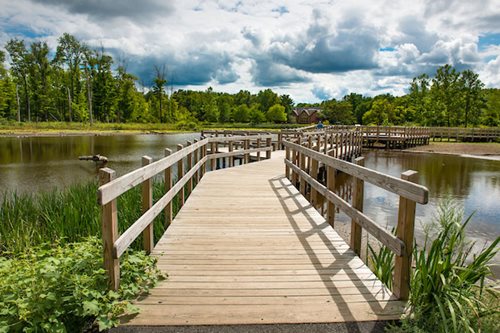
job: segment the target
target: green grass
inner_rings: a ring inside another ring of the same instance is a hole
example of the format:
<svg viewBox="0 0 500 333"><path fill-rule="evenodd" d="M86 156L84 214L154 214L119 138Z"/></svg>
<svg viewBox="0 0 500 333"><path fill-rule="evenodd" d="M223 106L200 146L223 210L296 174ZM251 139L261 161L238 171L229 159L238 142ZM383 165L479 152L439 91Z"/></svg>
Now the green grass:
<svg viewBox="0 0 500 333"><path fill-rule="evenodd" d="M216 129L267 130L278 130L282 128L290 128L306 126L308 125L288 124L281 124L265 123L261 124L239 123L205 123L190 121L183 121L176 123L108 123L94 122L91 126L90 123L70 122L22 122L4 121L0 123L0 135L17 134L54 134L65 133L67 134L113 132L130 133L163 133L174 132L197 131L204 129Z"/></svg>

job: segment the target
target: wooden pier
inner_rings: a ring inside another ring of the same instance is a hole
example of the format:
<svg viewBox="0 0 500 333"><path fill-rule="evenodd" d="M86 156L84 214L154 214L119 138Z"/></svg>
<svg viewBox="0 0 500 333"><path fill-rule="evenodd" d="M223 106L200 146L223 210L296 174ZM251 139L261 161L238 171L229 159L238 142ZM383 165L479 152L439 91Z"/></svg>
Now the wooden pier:
<svg viewBox="0 0 500 333"><path fill-rule="evenodd" d="M285 141L286 151L272 152L271 135L207 138L183 147L174 153L167 150L166 157L155 162L143 156L144 167L114 180L112 169L102 169L99 201L103 208L104 261L110 280L110 287L116 289L119 285L120 269L119 258L138 235L144 234L144 250L158 257L158 267L170 276L134 303L142 310L137 316L123 319L122 325L137 326L277 324L358 322L398 319L403 312L408 291L415 203L427 203L427 189L411 182L416 181L415 172L404 173L400 179L378 173L355 164L328 155L335 154L338 150L321 151L324 144L314 146L300 140L296 143ZM400 195L400 209L397 235L393 235L362 213L362 193L365 180ZM387 246L397 255L393 292L385 288L358 256L362 227ZM143 187L143 214L122 236L117 233L117 197L137 184ZM356 184L351 205L332 192L336 170L352 174ZM353 231L349 245L333 230L335 206L353 218ZM151 224L156 216L165 209L170 226L157 244L153 244ZM153 204L151 197L151 178L160 173L165 173L166 186L165 195ZM182 207L173 220L171 200L179 196ZM318 179L320 167L327 167L327 185L322 185ZM206 173L207 165L214 171L218 159L225 159L227 168ZM251 154L266 157L262 162L249 163ZM243 155L243 165L234 167L234 156ZM179 178L174 185L171 170L178 167ZM320 196L327 208L325 215L320 214ZM227 151L221 152L217 145L228 146ZM351 150L344 147L342 151L346 154Z"/></svg>

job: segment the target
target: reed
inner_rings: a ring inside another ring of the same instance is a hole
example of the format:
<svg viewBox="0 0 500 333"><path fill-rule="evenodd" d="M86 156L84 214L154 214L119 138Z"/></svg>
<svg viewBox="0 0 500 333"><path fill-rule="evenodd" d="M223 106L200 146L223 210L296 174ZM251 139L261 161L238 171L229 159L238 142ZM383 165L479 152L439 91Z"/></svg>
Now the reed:
<svg viewBox="0 0 500 333"><path fill-rule="evenodd" d="M63 190L54 189L34 194L28 193L4 192L2 201L0 203L0 254L8 252L20 253L31 247L46 243L57 243L61 244L74 242L89 236L101 237L101 211L96 199L97 182L84 183L72 185ZM119 231L125 231L141 214L140 202L141 198L140 188L136 187L118 198ZM163 213L155 221L154 226L155 242L159 239L165 230ZM158 180L153 183L153 195L156 200L164 193L163 181ZM141 249L142 240L138 239L131 247L135 249ZM178 209L177 199L173 199L173 210L175 215Z"/></svg>

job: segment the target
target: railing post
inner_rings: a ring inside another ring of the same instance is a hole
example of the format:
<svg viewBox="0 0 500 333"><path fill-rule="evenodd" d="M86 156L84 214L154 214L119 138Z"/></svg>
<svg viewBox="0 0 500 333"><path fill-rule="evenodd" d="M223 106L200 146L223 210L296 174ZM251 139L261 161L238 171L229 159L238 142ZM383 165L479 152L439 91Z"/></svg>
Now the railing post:
<svg viewBox="0 0 500 333"><path fill-rule="evenodd" d="M234 156L230 156L229 155L228 160L229 167L233 167L234 165ZM233 152L233 142L231 141L229 141L228 146L228 150L229 152Z"/></svg>
<svg viewBox="0 0 500 333"><path fill-rule="evenodd" d="M306 157L304 153L300 152L299 151L300 161L300 166L299 166L301 170L306 171ZM306 182L304 178L304 177L299 176L300 180L300 185L299 190L300 188L300 192L304 197L306 193Z"/></svg>
<svg viewBox="0 0 500 333"><path fill-rule="evenodd" d="M315 158L311 158L310 170L309 175L314 178L313 179L317 180L318 172L318 162ZM311 203L313 207L318 208L319 207L318 202L318 194L316 190L311 186ZM316 139L316 146L314 150L319 152L320 151L321 143L321 134L318 134Z"/></svg>
<svg viewBox="0 0 500 333"><path fill-rule="evenodd" d="M327 189L333 193L335 193L335 174L336 170L328 165L327 170ZM328 199L327 214L327 220L330 226L334 227L335 215L335 205L329 200Z"/></svg>
<svg viewBox="0 0 500 333"><path fill-rule="evenodd" d="M283 150L283 135L281 131L279 134L278 132L278 143L277 141L278 146L277 150Z"/></svg>
<svg viewBox="0 0 500 333"><path fill-rule="evenodd" d="M165 193L168 193L172 187L172 171L171 167L165 168L164 175ZM165 210L165 228L166 228L171 224L173 217L172 202L171 204L171 201L166 205ZM169 156L172 154L172 150L167 148L164 152L165 157Z"/></svg>
<svg viewBox="0 0 500 333"><path fill-rule="evenodd" d="M152 196L152 182L150 178L143 181L142 186L142 212L143 214L151 208L153 199ZM151 253L154 247L153 223L150 223L143 231L143 248L147 254ZM151 164L153 160L150 156L142 156L142 166L145 166Z"/></svg>
<svg viewBox="0 0 500 333"><path fill-rule="evenodd" d="M206 157L207 155L207 149L208 143L205 143L201 148L201 154L200 159L202 159ZM206 172L206 166L208 162L208 160L205 164L204 162L202 166L201 165L200 175L199 179L201 179L203 177Z"/></svg>
<svg viewBox="0 0 500 333"><path fill-rule="evenodd" d="M193 153L191 153L187 155L187 171L189 172L193 167ZM193 181L192 176L188 181L188 194L190 194L193 190ZM187 146L191 146L192 144L192 142L188 141L187 142Z"/></svg>
<svg viewBox="0 0 500 333"><path fill-rule="evenodd" d="M197 148L193 153L194 158L193 159L193 164L196 165L199 161L201 157L200 156L200 148ZM198 184L200 179L199 175L199 171L198 169L194 176L192 177L194 178L195 176L196 181L196 185ZM195 139L193 140L194 144L198 143L198 141L199 140Z"/></svg>
<svg viewBox="0 0 500 333"><path fill-rule="evenodd" d="M249 162L249 154L250 153L246 152L244 154L244 164L250 163ZM244 142L244 149L245 151L249 150L249 139L245 139Z"/></svg>
<svg viewBox="0 0 500 333"><path fill-rule="evenodd" d="M403 256L396 256L395 263L394 274L393 293L398 299L407 300L409 296L409 292L411 268L413 244L416 202L400 196L399 204L397 229L396 230L398 238L403 241L405 247ZM416 183L418 182L418 172L411 170L401 173L401 179Z"/></svg>
<svg viewBox="0 0 500 333"><path fill-rule="evenodd" d="M297 166L299 165L297 158L298 158L297 151L294 149L292 149L291 154L292 163ZM291 181L294 186L298 185L297 184L298 178L298 174L292 170L291 173Z"/></svg>
<svg viewBox="0 0 500 333"><path fill-rule="evenodd" d="M258 137L256 141L257 143L257 148L260 149L261 145L261 139L259 138ZM257 161L259 161L262 159L260 158L261 154L259 150L257 153Z"/></svg>
<svg viewBox="0 0 500 333"><path fill-rule="evenodd" d="M286 160L290 161L290 149L287 145L287 147L285 147L285 156ZM285 165L285 172L286 178L290 180L290 168L286 163Z"/></svg>
<svg viewBox="0 0 500 333"><path fill-rule="evenodd" d="M214 155L215 157L216 151L216 142L211 142L211 146L210 151L211 149L211 155ZM216 159L212 157L210 167L211 165L211 171L217 170L216 169Z"/></svg>
<svg viewBox="0 0 500 333"><path fill-rule="evenodd" d="M181 158L177 163L178 172L178 177L177 181L181 181L180 180L184 175L183 158ZM180 189L179 194L179 209L184 205L185 199L185 191L184 186ZM182 144L178 144L177 147L177 151L179 151L183 149L183 145Z"/></svg>
<svg viewBox="0 0 500 333"><path fill-rule="evenodd" d="M266 141L266 146L268 149L266 152L266 159L270 159L271 157L271 150L268 148L270 148L272 144L272 140L271 138L267 138Z"/></svg>
<svg viewBox="0 0 500 333"><path fill-rule="evenodd" d="M353 180L352 205L354 208L361 212L363 211L364 189L364 180L354 177ZM351 221L351 233L350 246L356 254L360 255L361 251L361 243L362 229L360 225L353 219ZM359 157L354 160L354 164L361 166L364 166L364 157Z"/></svg>
<svg viewBox="0 0 500 333"><path fill-rule="evenodd" d="M103 245L103 254L104 266L109 279L109 285L112 290L116 290L119 288L120 278L120 270L119 259L114 257L113 252L114 244L118 236L118 228L117 213L116 198L110 202L102 206L102 214L101 221ZM115 177L115 171L109 168L103 168L99 170L99 182L101 186L112 181Z"/></svg>

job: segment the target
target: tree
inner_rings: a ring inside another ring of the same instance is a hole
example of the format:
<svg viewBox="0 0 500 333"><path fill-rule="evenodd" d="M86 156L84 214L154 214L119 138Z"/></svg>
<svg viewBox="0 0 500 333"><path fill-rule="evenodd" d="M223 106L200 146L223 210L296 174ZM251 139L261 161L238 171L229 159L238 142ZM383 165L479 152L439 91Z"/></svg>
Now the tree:
<svg viewBox="0 0 500 333"><path fill-rule="evenodd" d="M379 98L373 101L372 107L363 117L363 124L371 124L380 125L387 124L389 120L389 114L393 112L391 103L387 99L383 98Z"/></svg>
<svg viewBox="0 0 500 333"><path fill-rule="evenodd" d="M249 111L249 118L251 123L253 124L257 124L262 123L266 121L266 116L259 108L259 104L253 104Z"/></svg>
<svg viewBox="0 0 500 333"><path fill-rule="evenodd" d="M288 121L290 121L290 117L294 106L294 102L292 98L289 95L285 94L280 96L280 104L284 106L285 108L285 112L287 116Z"/></svg>
<svg viewBox="0 0 500 333"><path fill-rule="evenodd" d="M53 93L51 89L51 74L52 72L50 63L48 58L49 50L47 43L43 42L35 42L31 44L31 52L32 66L30 66L30 85L32 89L34 115L35 114L37 121L39 117L43 117L45 121L49 121L49 114L53 108Z"/></svg>
<svg viewBox="0 0 500 333"><path fill-rule="evenodd" d="M459 84L459 75L453 67L447 64L438 69L435 77L432 81L431 93L434 104L439 103L443 108L446 126L459 126L461 116L460 111L461 98ZM437 125L442 125L440 117L437 117Z"/></svg>
<svg viewBox="0 0 500 333"><path fill-rule="evenodd" d="M58 40L58 44L55 57L53 61L56 64L60 66L65 66L68 68L67 77L68 104L69 112L69 121L71 122L73 117L72 113L73 103L79 108L81 94L80 67L84 49L78 40L73 36L65 32Z"/></svg>
<svg viewBox="0 0 500 333"><path fill-rule="evenodd" d="M157 99L158 103L158 117L160 122L163 122L163 102L164 90L163 88L167 81L165 78L166 74L166 70L165 65L159 66L155 65L154 67L155 73L155 77L153 81L154 83L153 90Z"/></svg>
<svg viewBox="0 0 500 333"><path fill-rule="evenodd" d="M286 122L287 118L287 116L285 112L285 107L279 104L273 104L275 105L271 106L267 112L266 117L268 121L278 123Z"/></svg>
<svg viewBox="0 0 500 333"><path fill-rule="evenodd" d="M469 121L476 125L479 123L481 109L484 104L482 90L483 92L484 85L479 79L479 75L470 70L466 70L461 73L460 78L460 84L464 100L464 126L467 127L469 123Z"/></svg>
<svg viewBox="0 0 500 333"><path fill-rule="evenodd" d="M262 112L266 112L273 106L277 104L280 104L280 99L277 94L270 89L264 89L266 90L259 91L256 98L256 102L260 104L260 109Z"/></svg>
<svg viewBox="0 0 500 333"><path fill-rule="evenodd" d="M9 119L14 117L17 108L16 93L16 87L4 65L5 57L5 53L0 50L0 118L5 118Z"/></svg>
<svg viewBox="0 0 500 333"><path fill-rule="evenodd" d="M432 122L433 116L431 113L430 103L429 102L430 80L427 74L423 74L413 79L409 90L409 100L410 104L416 112L417 118L416 120L425 125L430 125Z"/></svg>
<svg viewBox="0 0 500 333"><path fill-rule="evenodd" d="M16 80L16 84L21 86L24 94L25 108L26 113L28 121L31 121L30 95L29 80L29 70L31 58L25 46L24 41L16 39L12 39L8 41L5 47L9 54L11 59L12 71Z"/></svg>
<svg viewBox="0 0 500 333"><path fill-rule="evenodd" d="M250 116L250 111L249 107L245 104L242 104L238 106L233 110L233 117L235 122L243 123L248 122L249 122Z"/></svg>
<svg viewBox="0 0 500 333"><path fill-rule="evenodd" d="M322 113L324 118L328 120L332 124L353 124L355 120L352 111L353 110L352 105L348 102L344 100L339 102L333 99L325 102L321 106L323 110Z"/></svg>

